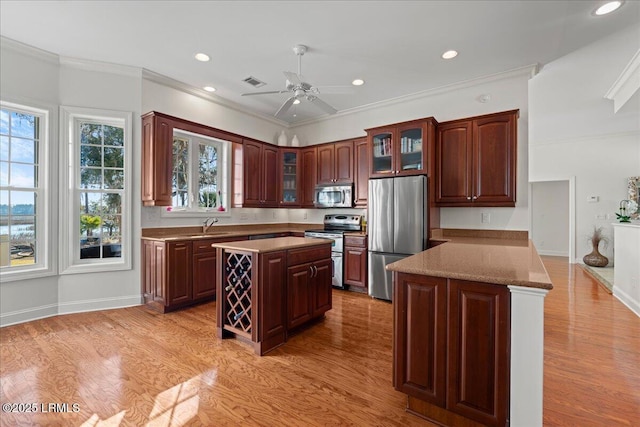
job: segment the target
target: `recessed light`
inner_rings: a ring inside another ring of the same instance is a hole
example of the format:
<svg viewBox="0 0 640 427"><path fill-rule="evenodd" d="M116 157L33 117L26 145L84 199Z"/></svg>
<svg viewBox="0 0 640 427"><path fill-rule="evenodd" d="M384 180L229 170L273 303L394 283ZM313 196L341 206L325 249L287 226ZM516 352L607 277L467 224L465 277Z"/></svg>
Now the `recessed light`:
<svg viewBox="0 0 640 427"><path fill-rule="evenodd" d="M294 105L300 104L301 101L299 99L295 99L293 102Z"/></svg>
<svg viewBox="0 0 640 427"><path fill-rule="evenodd" d="M364 84L365 83L364 80L360 79L356 79L352 81L352 85L356 86L360 86Z"/></svg>
<svg viewBox="0 0 640 427"><path fill-rule="evenodd" d="M616 10L621 6L623 2L621 1L611 1L602 5L596 9L594 13L599 16L607 14L612 12Z"/></svg>
<svg viewBox="0 0 640 427"><path fill-rule="evenodd" d="M198 53L195 55L195 59L202 62L206 62L210 60L210 57L206 54L202 53Z"/></svg>
<svg viewBox="0 0 640 427"><path fill-rule="evenodd" d="M208 92L215 92L216 90L216 88L211 86L205 86L203 89Z"/></svg>
<svg viewBox="0 0 640 427"><path fill-rule="evenodd" d="M454 50L448 50L442 54L442 58L445 59L450 59L455 58L458 54L458 52Z"/></svg>

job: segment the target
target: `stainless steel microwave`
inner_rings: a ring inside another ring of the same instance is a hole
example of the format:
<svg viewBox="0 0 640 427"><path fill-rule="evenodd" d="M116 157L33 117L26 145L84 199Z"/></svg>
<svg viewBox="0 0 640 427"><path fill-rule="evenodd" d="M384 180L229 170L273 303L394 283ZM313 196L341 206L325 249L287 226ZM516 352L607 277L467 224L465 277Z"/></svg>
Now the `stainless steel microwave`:
<svg viewBox="0 0 640 427"><path fill-rule="evenodd" d="M349 184L345 185L337 185L315 186L314 205L319 208L336 208L353 207L353 184Z"/></svg>

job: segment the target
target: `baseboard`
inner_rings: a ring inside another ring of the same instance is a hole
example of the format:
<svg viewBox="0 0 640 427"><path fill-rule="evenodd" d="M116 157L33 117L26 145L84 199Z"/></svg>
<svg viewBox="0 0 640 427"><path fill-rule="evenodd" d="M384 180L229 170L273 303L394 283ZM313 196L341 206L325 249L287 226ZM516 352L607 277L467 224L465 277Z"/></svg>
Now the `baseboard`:
<svg viewBox="0 0 640 427"><path fill-rule="evenodd" d="M640 301L636 301L632 298L626 293L618 288L614 287L612 294L640 318Z"/></svg>
<svg viewBox="0 0 640 427"><path fill-rule="evenodd" d="M105 298L89 300L76 301L59 304L50 304L38 307L8 312L0 314L0 327L8 326L63 314L68 314L120 308L141 305L141 295L128 296L113 298Z"/></svg>
<svg viewBox="0 0 640 427"><path fill-rule="evenodd" d="M547 256L568 257L570 257L569 256L568 252L562 251L546 250L542 250L538 248L536 248L537 251L539 255Z"/></svg>
<svg viewBox="0 0 640 427"><path fill-rule="evenodd" d="M43 306L20 310L18 310L0 314L0 327L3 327L35 320L54 316L58 314L58 304L49 304Z"/></svg>
<svg viewBox="0 0 640 427"><path fill-rule="evenodd" d="M58 314L68 314L120 308L140 305L143 298L139 294L137 295L126 296L111 298L105 298L67 302L58 304Z"/></svg>

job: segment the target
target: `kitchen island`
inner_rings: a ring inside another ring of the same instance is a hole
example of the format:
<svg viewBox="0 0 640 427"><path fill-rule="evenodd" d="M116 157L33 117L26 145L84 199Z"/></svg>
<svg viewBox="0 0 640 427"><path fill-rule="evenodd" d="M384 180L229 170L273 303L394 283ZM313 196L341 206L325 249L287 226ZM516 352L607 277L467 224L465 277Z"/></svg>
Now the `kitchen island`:
<svg viewBox="0 0 640 427"><path fill-rule="evenodd" d="M442 238L444 244L388 265L387 269L394 272L394 357L393 386L408 395L407 410L443 425L542 426L543 339L544 335L544 299L552 284L532 242L525 236L516 235L505 238L488 238L462 234Z"/></svg>
<svg viewBox="0 0 640 427"><path fill-rule="evenodd" d="M215 243L210 246L217 249L216 307L217 333L219 338L236 337L251 343L256 354L262 355L285 343L291 332L313 320L323 316L332 307L332 277L331 240L295 237L281 237L269 239Z"/></svg>

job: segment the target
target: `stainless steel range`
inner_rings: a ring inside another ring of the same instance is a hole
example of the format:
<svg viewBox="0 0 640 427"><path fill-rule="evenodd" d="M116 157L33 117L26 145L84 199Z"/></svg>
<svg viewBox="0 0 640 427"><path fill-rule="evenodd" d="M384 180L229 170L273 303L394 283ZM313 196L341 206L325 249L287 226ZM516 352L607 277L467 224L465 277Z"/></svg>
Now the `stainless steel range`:
<svg viewBox="0 0 640 427"><path fill-rule="evenodd" d="M305 230L305 237L329 239L333 241L332 248L333 275L332 284L335 287L344 288L343 271L343 251L344 233L348 231L361 231L361 215L341 214L332 214L324 216L324 229Z"/></svg>

